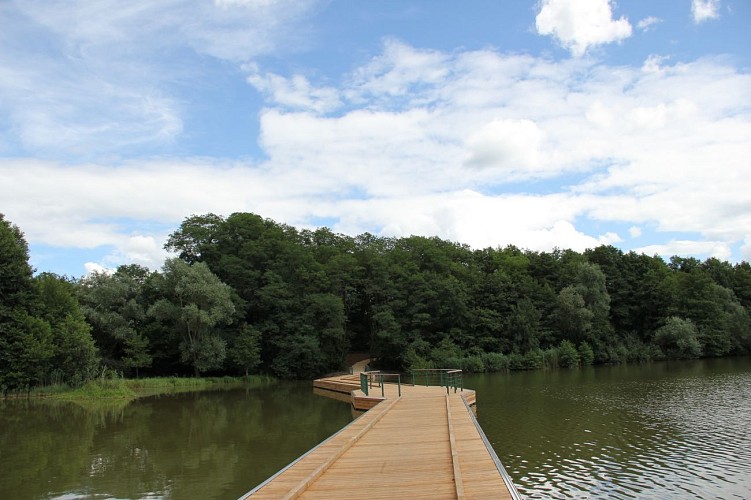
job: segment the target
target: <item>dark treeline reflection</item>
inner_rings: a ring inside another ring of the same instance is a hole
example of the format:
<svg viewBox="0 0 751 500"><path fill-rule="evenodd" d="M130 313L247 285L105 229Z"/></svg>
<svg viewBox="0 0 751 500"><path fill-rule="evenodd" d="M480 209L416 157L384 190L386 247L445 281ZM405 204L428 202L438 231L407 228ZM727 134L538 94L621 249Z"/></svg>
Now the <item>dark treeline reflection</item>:
<svg viewBox="0 0 751 500"><path fill-rule="evenodd" d="M45 401L9 400L0 404L0 498L52 498L68 493L87 497L98 495L121 498L141 498L152 495L174 498L236 498L346 424L351 418L348 405L313 395L309 384L279 383L272 387L241 390L190 393L148 398L122 406L92 406L85 408L77 404Z"/></svg>

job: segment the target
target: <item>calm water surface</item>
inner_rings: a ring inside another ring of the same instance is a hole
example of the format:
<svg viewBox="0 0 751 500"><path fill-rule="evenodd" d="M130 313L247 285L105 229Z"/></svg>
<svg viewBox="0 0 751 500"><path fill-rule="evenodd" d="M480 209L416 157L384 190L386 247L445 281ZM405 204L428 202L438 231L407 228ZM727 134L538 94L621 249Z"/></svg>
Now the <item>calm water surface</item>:
<svg viewBox="0 0 751 500"><path fill-rule="evenodd" d="M123 406L101 406L85 407L72 403L52 403L45 401L0 401L0 499L153 498L198 499L235 499L349 422L351 418L349 406L340 402L313 395L311 383L279 383L269 387L192 393L145 398Z"/></svg>
<svg viewBox="0 0 751 500"><path fill-rule="evenodd" d="M751 358L743 358L553 371L470 377L465 383L478 391L478 419L520 492L527 498L649 498L673 499L694 498L751 498Z"/></svg>
<svg viewBox="0 0 751 500"><path fill-rule="evenodd" d="M530 498L751 498L751 358L633 366L465 377L465 385L478 390L478 419L523 496ZM192 393L146 398L124 405L87 405L42 401L0 401L0 499L153 498L195 499L236 498L351 421L350 405L313 394L310 383L280 383L269 387Z"/></svg>

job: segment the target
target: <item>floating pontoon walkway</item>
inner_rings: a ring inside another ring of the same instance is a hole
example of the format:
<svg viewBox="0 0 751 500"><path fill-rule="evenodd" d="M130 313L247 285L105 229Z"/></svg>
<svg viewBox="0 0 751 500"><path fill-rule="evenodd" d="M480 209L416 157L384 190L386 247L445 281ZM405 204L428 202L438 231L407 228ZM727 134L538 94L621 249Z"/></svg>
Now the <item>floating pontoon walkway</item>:
<svg viewBox="0 0 751 500"><path fill-rule="evenodd" d="M474 403L474 391L435 386L429 387L387 383L381 378L375 387L363 387L369 395L364 394L358 376L340 376L315 380L314 387L319 391L350 394L353 407L360 409L370 409L347 426L241 498L259 499L396 499L515 499L520 498L477 422L469 406Z"/></svg>

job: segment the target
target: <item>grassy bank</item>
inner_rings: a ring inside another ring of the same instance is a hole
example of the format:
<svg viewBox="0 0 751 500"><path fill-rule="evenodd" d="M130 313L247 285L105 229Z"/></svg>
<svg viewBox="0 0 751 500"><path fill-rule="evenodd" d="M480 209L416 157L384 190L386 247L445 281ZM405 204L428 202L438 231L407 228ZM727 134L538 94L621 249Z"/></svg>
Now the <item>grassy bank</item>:
<svg viewBox="0 0 751 500"><path fill-rule="evenodd" d="M31 396L71 400L104 399L124 399L128 400L153 395L206 390L212 390L242 386L263 386L275 381L272 377L256 375L245 377L214 377L192 378L168 377L132 379L97 379L87 382L82 387L73 388L63 385L48 386L37 388L31 391Z"/></svg>

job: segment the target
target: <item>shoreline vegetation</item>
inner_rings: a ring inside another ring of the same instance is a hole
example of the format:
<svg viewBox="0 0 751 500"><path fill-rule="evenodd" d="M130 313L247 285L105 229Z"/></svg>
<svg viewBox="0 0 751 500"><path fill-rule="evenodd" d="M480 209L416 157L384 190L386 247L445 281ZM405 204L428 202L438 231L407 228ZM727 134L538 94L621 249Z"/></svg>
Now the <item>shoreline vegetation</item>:
<svg viewBox="0 0 751 500"><path fill-rule="evenodd" d="M135 264L75 278L35 271L29 264L28 246L20 229L0 216L0 393L7 394L55 393L57 386L80 388L61 392L79 397L136 397L142 393L221 384L200 377L253 375L307 381L342 368L349 352L367 353L375 360L371 368L405 373L418 368L457 368L474 373L751 355L751 264L708 259L650 256L605 245L579 252L570 249L526 250L512 246L477 249L435 237L383 237L366 233L355 237L336 233L327 228L300 229L249 213L234 213L227 217L210 214L189 216L168 238L164 248L173 253L158 272ZM150 376L162 381L145 387Z"/></svg>
<svg viewBox="0 0 751 500"><path fill-rule="evenodd" d="M275 383L277 379L264 375L251 375L239 377L159 377L134 379L114 378L100 378L89 381L78 387L73 387L63 384L37 387L26 393L10 393L9 397L15 399L30 397L37 398L54 399L64 401L99 400L125 400L129 401L144 397L169 394L209 390L229 389L239 387L260 387Z"/></svg>

